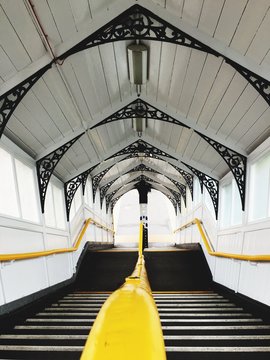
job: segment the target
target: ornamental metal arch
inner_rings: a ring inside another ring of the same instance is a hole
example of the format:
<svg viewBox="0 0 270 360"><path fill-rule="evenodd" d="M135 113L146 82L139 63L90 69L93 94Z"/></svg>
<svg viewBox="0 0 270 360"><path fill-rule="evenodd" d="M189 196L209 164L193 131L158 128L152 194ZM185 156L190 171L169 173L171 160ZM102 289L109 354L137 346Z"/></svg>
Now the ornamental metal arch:
<svg viewBox="0 0 270 360"><path fill-rule="evenodd" d="M158 120L169 123L182 126L189 129L190 127L169 115L143 100L138 98L106 118L98 123L89 128L92 129L113 122L121 120L129 119L133 119L139 117L147 119L151 119Z"/></svg>
<svg viewBox="0 0 270 360"><path fill-rule="evenodd" d="M213 204L216 217L216 219L218 219L218 215L219 195L219 181L203 173L189 165L185 163L182 163L186 166L198 177L200 183L201 189L202 194L203 192L203 185L205 186L211 198Z"/></svg>
<svg viewBox="0 0 270 360"><path fill-rule="evenodd" d="M81 184L82 186L82 191L84 196L85 190L86 182L89 175L94 168L98 166L98 164L97 164L84 172L65 183L64 184L64 193L65 197L66 213L67 221L69 221L70 211L72 203L72 202L77 191Z"/></svg>
<svg viewBox="0 0 270 360"><path fill-rule="evenodd" d="M221 57L246 79L270 106L270 82L259 75L232 60L226 56L191 36L163 19L149 10L138 4L135 4L75 45L45 66L2 95L0 98L0 138L7 123L13 112L21 100L34 84L52 65L60 60L64 60L71 55L96 46L122 40L149 40L166 42L191 48L211 54L217 57Z"/></svg>

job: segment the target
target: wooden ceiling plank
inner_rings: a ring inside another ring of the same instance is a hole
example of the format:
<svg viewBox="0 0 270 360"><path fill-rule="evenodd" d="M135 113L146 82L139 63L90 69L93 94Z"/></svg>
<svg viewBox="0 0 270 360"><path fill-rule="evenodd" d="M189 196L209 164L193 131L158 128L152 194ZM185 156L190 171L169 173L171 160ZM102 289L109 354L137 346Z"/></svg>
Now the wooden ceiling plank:
<svg viewBox="0 0 270 360"><path fill-rule="evenodd" d="M210 121L209 126L212 130L216 131L220 130L219 129L222 125L224 121L224 120L231 110L234 105L238 100L238 98L243 92L247 86L247 82L240 74L236 74L233 79L223 96L222 100L217 108Z"/></svg>
<svg viewBox="0 0 270 360"><path fill-rule="evenodd" d="M244 55L245 55L253 40L260 28L268 10L270 5L268 0L259 0L259 4L257 0L250 0L247 5L237 29L233 38L230 46L234 48L239 52ZM262 43L260 40L260 48ZM255 61L257 59L252 59Z"/></svg>
<svg viewBox="0 0 270 360"><path fill-rule="evenodd" d="M203 107L198 119L197 124L206 129L219 104L222 100L224 95L232 80L236 72L228 65L223 63L221 68L217 75L217 76L209 94L206 102Z"/></svg>
<svg viewBox="0 0 270 360"><path fill-rule="evenodd" d="M46 49L35 26L23 1L17 1L15 7L13 1L7 0L2 0L1 5L9 19L16 33L20 39L22 44L31 60L34 61L45 55Z"/></svg>
<svg viewBox="0 0 270 360"><path fill-rule="evenodd" d="M194 0L192 1L185 1L184 4L182 15L183 20L187 22L193 26L197 27L199 22L203 5L203 0Z"/></svg>
<svg viewBox="0 0 270 360"><path fill-rule="evenodd" d="M216 77L217 77L222 65L222 59L217 58L210 55L208 55L197 87L190 107L187 116L197 121L199 117L211 91L215 81Z"/></svg>
<svg viewBox="0 0 270 360"><path fill-rule="evenodd" d="M48 4L52 13L56 25L62 40L64 41L70 39L77 31L74 20L73 14L68 0L58 0L56 1L52 0L48 0Z"/></svg>
<svg viewBox="0 0 270 360"><path fill-rule="evenodd" d="M1 65L0 70L0 77L2 80L4 82L8 80L13 76L15 75L17 71L14 65L8 56L5 52L3 48L0 45L0 61Z"/></svg>
<svg viewBox="0 0 270 360"><path fill-rule="evenodd" d="M0 42L1 46L5 51L5 52L17 70L21 70L31 63L30 57L29 56L22 43L11 24L2 7L0 5Z"/></svg>
<svg viewBox="0 0 270 360"><path fill-rule="evenodd" d="M230 45L232 39L246 7L248 0L237 0L239 1L231 0L226 0L215 32L214 37L219 40L226 45Z"/></svg>
<svg viewBox="0 0 270 360"><path fill-rule="evenodd" d="M160 42L151 41L149 44L149 64L152 64L149 68L149 81L147 84L147 94L149 94L152 98L156 99L157 97L158 83L158 79L160 68L160 61L162 50L162 46Z"/></svg>
<svg viewBox="0 0 270 360"><path fill-rule="evenodd" d="M218 21L222 11L223 5L224 7L225 0L205 0L203 6L201 13L200 20L198 25L198 29L212 36L214 33L217 26Z"/></svg>
<svg viewBox="0 0 270 360"><path fill-rule="evenodd" d="M79 30L83 27L85 22L92 18L91 10L90 9L90 5L88 1L89 0L78 0L74 1L70 1L70 6L72 11L73 17L75 24L77 30Z"/></svg>
<svg viewBox="0 0 270 360"><path fill-rule="evenodd" d="M128 77L128 67L126 53L127 42L125 41L121 41L113 44L114 56L114 60L116 65L117 77L119 85L118 86L120 89L121 97L121 101L127 97L131 95L132 91L131 90L131 86ZM119 54L123 54L123 56L119 56Z"/></svg>

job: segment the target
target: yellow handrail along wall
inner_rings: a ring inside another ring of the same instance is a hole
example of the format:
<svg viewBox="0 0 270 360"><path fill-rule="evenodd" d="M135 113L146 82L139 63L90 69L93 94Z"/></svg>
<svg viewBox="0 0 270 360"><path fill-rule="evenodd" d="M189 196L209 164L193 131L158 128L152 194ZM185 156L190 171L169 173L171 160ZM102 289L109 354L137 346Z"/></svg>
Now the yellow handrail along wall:
<svg viewBox="0 0 270 360"><path fill-rule="evenodd" d="M102 307L95 321L82 354L81 360L165 360L166 356L164 343L161 325L157 308L151 293L151 289L149 284L145 267L144 258L142 254L142 247L143 225L140 226L139 257L135 268L132 274L126 280L122 287L115 291L106 301Z"/></svg>
<svg viewBox="0 0 270 360"><path fill-rule="evenodd" d="M64 253L73 252L77 251L88 227L91 223L107 231L110 231L114 233L114 231L113 230L108 228L97 222L93 219L90 218L86 220L82 230L75 243L71 248L64 248L54 249L46 251L28 253L8 254L0 254L0 262L8 261L21 260L31 259L56 254Z"/></svg>
<svg viewBox="0 0 270 360"><path fill-rule="evenodd" d="M187 228L193 225L196 225L199 231L204 244L207 251L209 255L219 257L234 259L246 261L252 261L257 262L266 261L270 261L270 255L251 255L235 254L229 253L217 252L213 249L208 240L201 224L203 223L198 219L196 217L194 220L176 229L174 232L175 233L179 231L182 231Z"/></svg>

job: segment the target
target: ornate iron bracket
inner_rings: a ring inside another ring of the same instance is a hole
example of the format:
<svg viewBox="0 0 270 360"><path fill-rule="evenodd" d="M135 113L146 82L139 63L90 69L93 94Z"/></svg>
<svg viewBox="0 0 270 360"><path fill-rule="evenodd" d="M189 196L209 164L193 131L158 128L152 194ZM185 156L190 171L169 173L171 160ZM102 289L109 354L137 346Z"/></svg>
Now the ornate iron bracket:
<svg viewBox="0 0 270 360"><path fill-rule="evenodd" d="M117 152L113 155L107 158L106 160L113 158L117 156L131 154L129 155L141 156L138 154L142 154L142 156L146 156L155 158L161 156L177 160L177 159L163 151L151 145L143 140L137 140L131 144L121 150Z"/></svg>
<svg viewBox="0 0 270 360"><path fill-rule="evenodd" d="M158 120L185 127L189 129L190 127L182 123L176 119L172 117L158 109L144 101L140 99L137 99L132 102L118 111L109 116L95 125L90 128L91 129L113 122L126 119L131 119L140 117L141 118L151 119Z"/></svg>
<svg viewBox="0 0 270 360"><path fill-rule="evenodd" d="M182 196L184 200L185 205L186 207L186 186L182 184L177 181L166 175L165 175L177 188Z"/></svg>
<svg viewBox="0 0 270 360"><path fill-rule="evenodd" d="M217 220L218 218L218 214L219 194L219 181L203 173L189 165L183 162L183 164L189 168L198 178L201 186L201 190L203 193L203 185L205 186L211 198L214 207L216 218Z"/></svg>
<svg viewBox="0 0 270 360"><path fill-rule="evenodd" d="M191 48L211 54L217 57L221 57L244 77L260 94L270 106L270 81L269 81L250 71L243 66L236 63L217 51L197 40L153 13L140 5L135 4L115 18L74 46L58 58L62 60L73 54L98 45L123 40L150 40L166 42Z"/></svg>
<svg viewBox="0 0 270 360"><path fill-rule="evenodd" d="M1 96L0 97L0 139L9 119L19 103L36 82L40 79L47 70L52 67L52 62L47 65L10 90Z"/></svg>
<svg viewBox="0 0 270 360"><path fill-rule="evenodd" d="M190 191L192 200L193 200L193 175L192 175L188 173L182 169L173 164L169 163L169 164L177 170L184 179L186 182Z"/></svg>
<svg viewBox="0 0 270 360"><path fill-rule="evenodd" d="M174 198L176 203L177 203L180 213L181 213L181 194L177 192L166 186L165 186L170 192L173 196Z"/></svg>
<svg viewBox="0 0 270 360"><path fill-rule="evenodd" d="M247 158L243 155L240 154L221 144L202 134L196 131L202 138L206 141L220 154L223 159L227 164L232 172L236 181L239 190L242 206L242 210L245 211L245 201L246 179L246 170Z"/></svg>
<svg viewBox="0 0 270 360"><path fill-rule="evenodd" d="M114 164L110 166L94 176L93 175L92 182L93 198L93 202L95 202L95 198L96 192L98 188L100 182L105 175L115 164Z"/></svg>
<svg viewBox="0 0 270 360"><path fill-rule="evenodd" d="M50 178L55 168L62 157L68 150L84 133L82 133L75 138L71 140L49 154L45 156L36 162L37 172L38 181L42 213L44 213L44 209L46 193Z"/></svg>
<svg viewBox="0 0 270 360"><path fill-rule="evenodd" d="M143 164L139 164L139 165L128 171L126 174L128 173L137 172L142 172L147 171L152 172L157 174L161 174L159 172Z"/></svg>
<svg viewBox="0 0 270 360"><path fill-rule="evenodd" d="M109 188L110 188L112 184L118 180L118 178L116 178L112 180L102 187L100 189L100 205L102 209L103 198L104 199L107 192Z"/></svg>
<svg viewBox="0 0 270 360"><path fill-rule="evenodd" d="M97 165L95 165L86 171L75 177L64 184L65 201L66 207L66 211L67 221L69 221L70 209L76 192L81 184L82 184L83 196L85 192L85 190L86 182L88 177L91 172Z"/></svg>

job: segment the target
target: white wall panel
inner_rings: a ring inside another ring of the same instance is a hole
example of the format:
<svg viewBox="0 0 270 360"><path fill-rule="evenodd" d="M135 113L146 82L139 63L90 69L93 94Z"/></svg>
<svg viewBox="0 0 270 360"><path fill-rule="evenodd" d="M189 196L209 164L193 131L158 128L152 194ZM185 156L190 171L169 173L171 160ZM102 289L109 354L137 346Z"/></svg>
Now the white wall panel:
<svg viewBox="0 0 270 360"><path fill-rule="evenodd" d="M246 232L244 236L244 240L243 253L246 254L252 254L256 255L261 254L270 254L270 227L268 228Z"/></svg>
<svg viewBox="0 0 270 360"><path fill-rule="evenodd" d="M45 265L44 258L39 258L35 259L21 261L17 261L10 263L5 263L1 271L3 284L5 291L6 302L10 302L38 291L43 289L49 286L47 279L46 269Z"/></svg>
<svg viewBox="0 0 270 360"><path fill-rule="evenodd" d="M214 281L215 281L227 287L236 291L237 291L238 281L241 262L237 260L222 258L217 258L216 261L214 276L213 275Z"/></svg>
<svg viewBox="0 0 270 360"><path fill-rule="evenodd" d="M62 254L60 254L49 256L46 258L48 270L49 283L50 285L51 286L60 282L66 280L72 276L72 273L70 267L70 262L69 258L70 254L66 253Z"/></svg>
<svg viewBox="0 0 270 360"><path fill-rule="evenodd" d="M68 241L68 237L66 236L61 236L53 234L48 234L47 232L45 239L45 246L46 250L48 250L60 248L65 248L69 247Z"/></svg>
<svg viewBox="0 0 270 360"><path fill-rule="evenodd" d="M37 232L33 232L25 230L15 229L4 227L0 227L0 251L2 254L13 253L31 252L40 251L44 251L43 242L43 237L42 233Z"/></svg>
<svg viewBox="0 0 270 360"><path fill-rule="evenodd" d="M216 251L221 252L230 253L241 254L242 250L242 235L240 232L218 236L218 242L217 246Z"/></svg>

